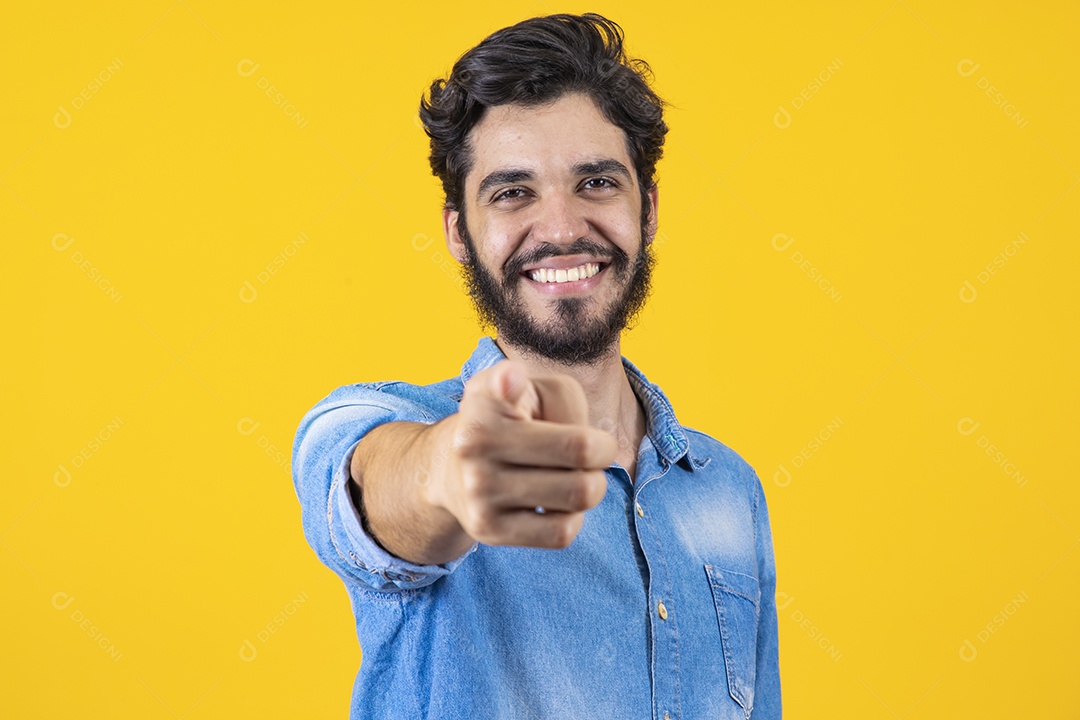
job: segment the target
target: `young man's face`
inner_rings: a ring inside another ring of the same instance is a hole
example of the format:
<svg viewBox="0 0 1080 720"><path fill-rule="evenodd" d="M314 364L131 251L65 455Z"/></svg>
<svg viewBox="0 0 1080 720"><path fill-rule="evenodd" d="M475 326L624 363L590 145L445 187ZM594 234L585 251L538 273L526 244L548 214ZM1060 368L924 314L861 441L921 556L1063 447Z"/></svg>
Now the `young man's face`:
<svg viewBox="0 0 1080 720"><path fill-rule="evenodd" d="M444 226L450 250L461 263L480 315L497 328L500 340L565 364L593 363L605 355L646 299L653 259L649 245L656 229L656 189L649 191L649 222L642 224L642 197L623 131L604 117L590 97L574 93L542 106L505 105L489 109L470 133L472 167L464 183L463 213L444 211Z"/></svg>

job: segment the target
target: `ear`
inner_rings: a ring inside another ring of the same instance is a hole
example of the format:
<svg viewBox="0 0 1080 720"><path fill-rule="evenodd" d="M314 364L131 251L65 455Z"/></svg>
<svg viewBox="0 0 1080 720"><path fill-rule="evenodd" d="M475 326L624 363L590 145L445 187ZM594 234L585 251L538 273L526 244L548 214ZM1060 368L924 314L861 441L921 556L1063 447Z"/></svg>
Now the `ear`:
<svg viewBox="0 0 1080 720"><path fill-rule="evenodd" d="M460 263L465 264L468 259L468 251L459 233L458 226L459 211L444 208L443 215L444 234L449 252Z"/></svg>
<svg viewBox="0 0 1080 720"><path fill-rule="evenodd" d="M443 207L443 233L446 237L446 247L458 262L463 264L469 260L469 250L461 239L461 234L458 230L458 218L460 214L457 210L453 210Z"/></svg>
<svg viewBox="0 0 1080 720"><path fill-rule="evenodd" d="M648 215L646 221L646 234L647 242L651 243L655 237L658 227L658 187L654 184L647 192L647 196L649 203Z"/></svg>

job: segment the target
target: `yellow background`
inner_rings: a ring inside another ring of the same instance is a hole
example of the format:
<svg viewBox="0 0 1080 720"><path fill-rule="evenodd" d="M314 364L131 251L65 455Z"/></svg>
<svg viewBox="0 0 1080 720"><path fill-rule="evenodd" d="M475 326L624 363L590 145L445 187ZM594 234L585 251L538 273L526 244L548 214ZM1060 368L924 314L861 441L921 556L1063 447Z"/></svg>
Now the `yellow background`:
<svg viewBox="0 0 1080 720"><path fill-rule="evenodd" d="M778 562L783 693L788 718L1080 718L1080 493L1076 488L1079 164L1078 6L1064 2L1016 6L905 1L834 4L554 3L219 4L165 0L130 4L6 4L0 18L5 91L0 109L0 212L3 239L5 478L0 506L4 716L154 718L345 717L360 654L344 589L305 544L287 462L302 413L337 385L372 380L434 381L456 374L481 333L441 239L439 186L426 167L426 139L414 118L420 92L486 33L532 15L597 10L623 24L631 52L651 61L660 93L673 104L661 182L659 265L651 302L623 351L669 394L683 423L707 431L740 452L760 473L769 500Z"/></svg>

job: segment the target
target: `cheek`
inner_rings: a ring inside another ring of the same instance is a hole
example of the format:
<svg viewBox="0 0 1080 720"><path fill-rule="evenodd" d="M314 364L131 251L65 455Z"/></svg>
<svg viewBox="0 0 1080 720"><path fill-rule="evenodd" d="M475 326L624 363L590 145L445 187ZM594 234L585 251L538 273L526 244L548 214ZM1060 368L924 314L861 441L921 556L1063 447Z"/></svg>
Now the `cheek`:
<svg viewBox="0 0 1080 720"><path fill-rule="evenodd" d="M612 212L598 219L596 226L611 242L615 243L629 255L633 255L640 243L640 216L635 209L622 208L620 212Z"/></svg>
<svg viewBox="0 0 1080 720"><path fill-rule="evenodd" d="M521 243L522 239L527 236L527 225L518 219L503 218L486 221L478 230L478 234L473 237L474 245L482 259L487 265L501 268L510 260Z"/></svg>

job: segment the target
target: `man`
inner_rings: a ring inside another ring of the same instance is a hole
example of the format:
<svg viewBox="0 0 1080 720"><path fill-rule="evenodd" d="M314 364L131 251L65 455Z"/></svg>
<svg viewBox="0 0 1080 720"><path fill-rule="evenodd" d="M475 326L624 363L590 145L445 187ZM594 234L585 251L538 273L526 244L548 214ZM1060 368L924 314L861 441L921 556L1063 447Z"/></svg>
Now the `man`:
<svg viewBox="0 0 1080 720"><path fill-rule="evenodd" d="M707 435L679 424L665 395L620 353L620 336L647 296L659 202L654 172L666 132L661 101L645 83L646 64L625 57L620 27L601 17L559 15L525 21L490 36L459 59L447 80L434 82L420 115L431 140L431 166L445 189L444 229L449 250L462 264L478 312L499 333L482 339L458 376L426 387L395 381L343 386L318 403L301 421L294 448L293 470L307 538L321 559L343 579L350 595L363 655L351 705L353 718L604 718L619 719L780 718L774 557L767 508L758 476L736 453Z"/></svg>

